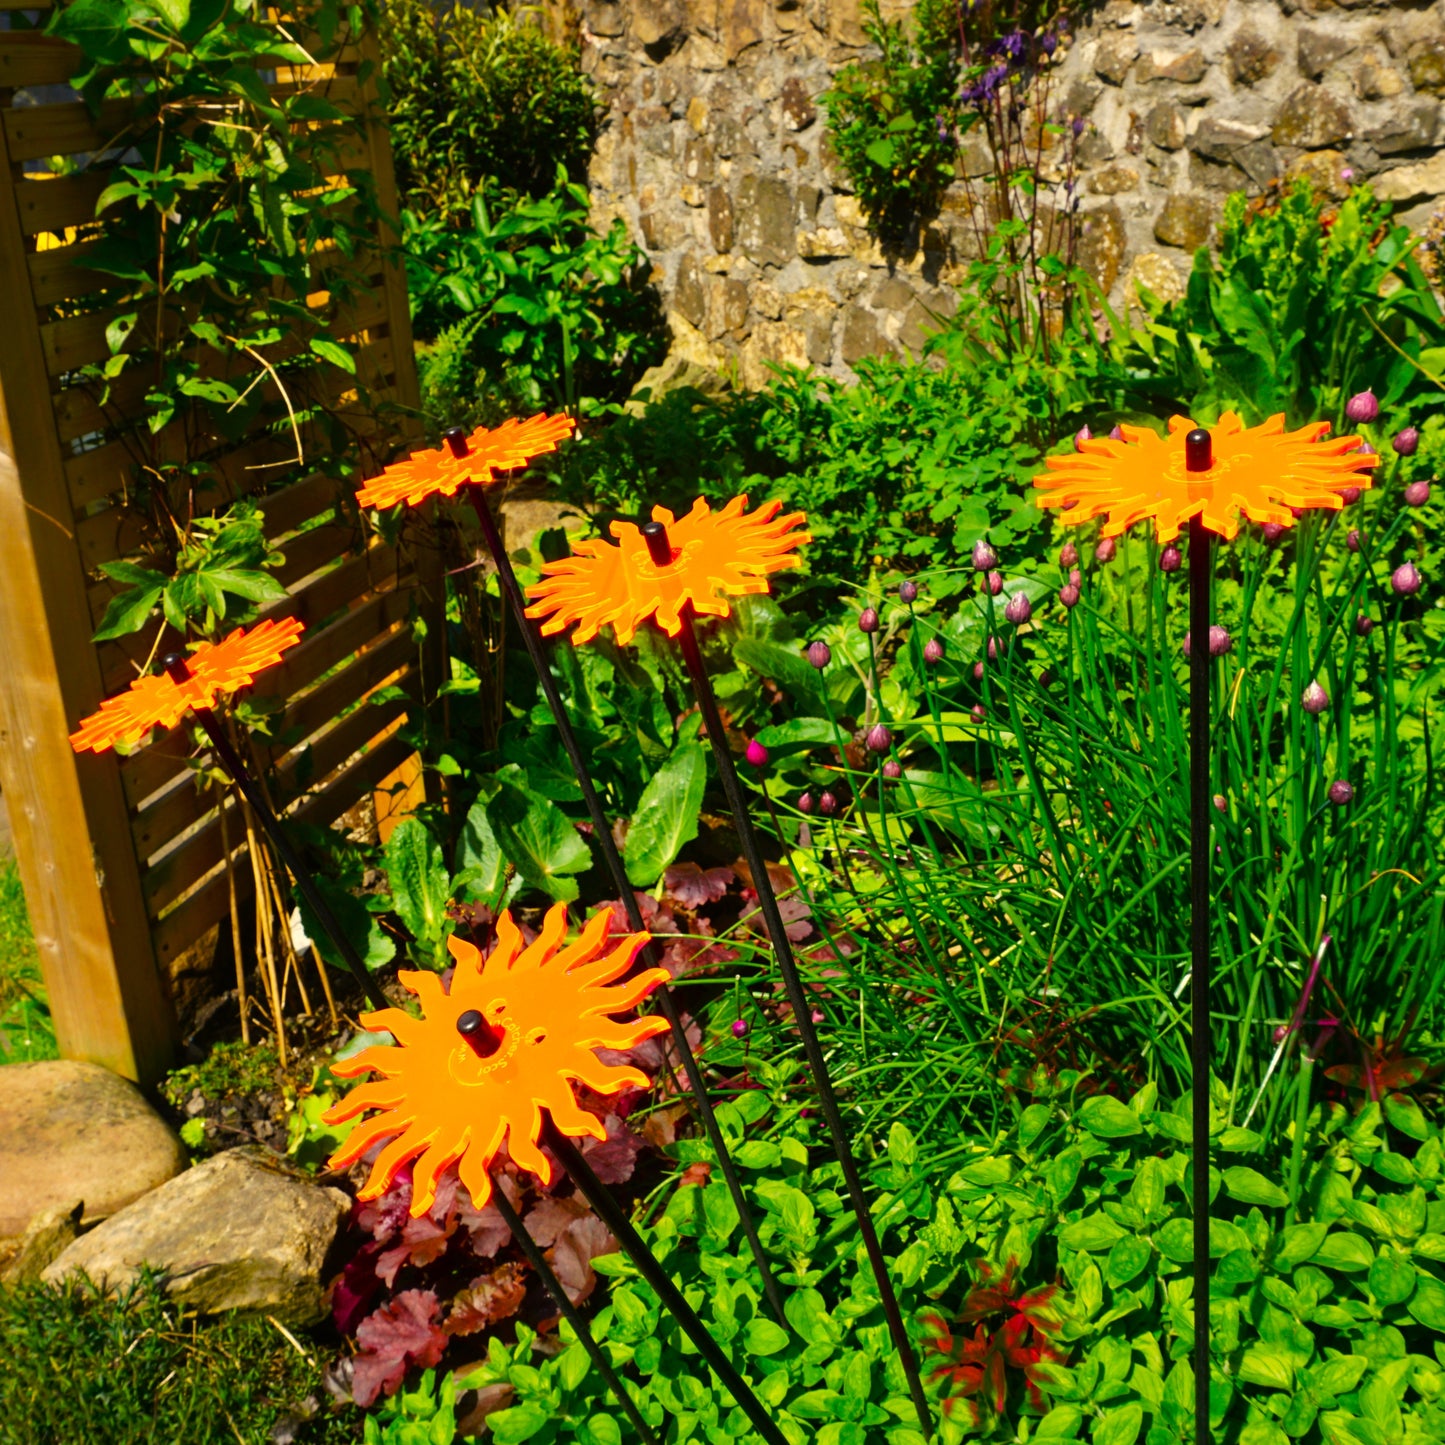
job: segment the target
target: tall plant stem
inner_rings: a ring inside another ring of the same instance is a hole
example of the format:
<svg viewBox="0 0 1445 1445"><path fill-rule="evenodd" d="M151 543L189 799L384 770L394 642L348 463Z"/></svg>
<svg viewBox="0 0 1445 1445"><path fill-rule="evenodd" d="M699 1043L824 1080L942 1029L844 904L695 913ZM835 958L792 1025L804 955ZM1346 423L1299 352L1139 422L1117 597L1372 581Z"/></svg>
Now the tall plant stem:
<svg viewBox="0 0 1445 1445"><path fill-rule="evenodd" d="M525 600L482 487L476 483L467 488L504 592L536 672L593 825L593 835L618 894L630 928L639 933L647 931L605 813L553 677L546 646L532 621L525 614ZM771 1312L779 1325L787 1327L782 1297L759 1239L756 1222L720 1129L699 1064L690 1043L671 987L663 986L655 995L668 1024L699 1114L740 1219ZM444 437L454 455L466 456L466 434L455 428ZM639 956L647 967L661 967L656 945L650 939Z"/></svg>
<svg viewBox="0 0 1445 1445"><path fill-rule="evenodd" d="M588 1165L580 1150L547 1119L541 1138L557 1158L609 1231L617 1238L641 1274L685 1332L762 1437L773 1445L789 1444L767 1408L760 1401L696 1314L633 1226L628 1217Z"/></svg>
<svg viewBox="0 0 1445 1445"><path fill-rule="evenodd" d="M293 878L295 885L325 929L369 1000L378 1008L387 1008L388 1002L378 983L369 973L299 858L227 736L220 720L209 707L194 706L191 712L209 739L218 759L235 784ZM161 662L172 679L182 683L189 679L189 668L182 654L170 654Z"/></svg>
<svg viewBox="0 0 1445 1445"><path fill-rule="evenodd" d="M1210 1172L1210 1095L1211 1059L1210 998L1210 869L1211 805L1210 730L1212 535L1198 514L1190 520L1189 568L1191 656L1189 706L1190 732L1190 791L1191 1033L1194 1286L1195 1337L1194 1344L1196 1445L1210 1445ZM1196 431L1186 441L1187 470L1206 471L1212 462L1209 433Z"/></svg>
<svg viewBox="0 0 1445 1445"><path fill-rule="evenodd" d="M595 1339L588 1324L572 1302L535 1241L531 1238L522 1220L494 1176L491 1202L511 1232L512 1236L556 1303L561 1313L576 1333L579 1341L626 1413L646 1445L656 1445L657 1438L614 1369L605 1352Z"/></svg>
<svg viewBox="0 0 1445 1445"><path fill-rule="evenodd" d="M802 983L738 776L727 746L725 730L700 653L689 605L681 610L680 646L752 878L759 905L774 949L814 1083L874 1275L893 1344L908 1381L910 1394L924 1437L933 1435L933 1426L916 1359L888 1273L877 1232L863 1192L861 1179L848 1141L826 1063L811 1017L811 1005ZM650 522L642 529L652 548L660 534L657 554L670 545L660 524Z"/></svg>

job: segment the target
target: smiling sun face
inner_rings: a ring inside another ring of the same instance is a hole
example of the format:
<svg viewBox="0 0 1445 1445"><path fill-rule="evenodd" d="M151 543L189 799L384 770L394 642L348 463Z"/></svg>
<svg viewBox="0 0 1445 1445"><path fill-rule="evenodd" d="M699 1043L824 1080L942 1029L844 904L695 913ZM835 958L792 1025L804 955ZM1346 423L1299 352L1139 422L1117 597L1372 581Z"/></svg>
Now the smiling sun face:
<svg viewBox="0 0 1445 1445"><path fill-rule="evenodd" d="M423 1003L421 1019L392 1008L363 1016L365 1027L391 1032L397 1044L371 1047L331 1067L340 1077L374 1074L323 1116L327 1123L339 1123L372 1108L380 1111L357 1126L329 1162L332 1168L350 1167L381 1139L392 1138L376 1159L360 1199L379 1197L408 1161L415 1159L410 1214L418 1217L434 1203L438 1177L454 1161L478 1209L491 1197L490 1164L505 1140L512 1159L551 1184L552 1167L538 1145L545 1108L562 1134L606 1139L602 1122L577 1104L570 1080L577 1079L602 1095L651 1082L639 1069L602 1064L595 1049L626 1049L668 1028L667 1020L653 1015L622 1024L606 1016L630 1010L669 976L664 968L649 969L615 988L606 986L627 972L648 934L632 934L600 958L610 914L594 916L573 944L560 948L568 927L565 906L551 908L538 938L526 948L508 912L498 920L496 949L484 960L476 947L453 936L448 942L456 964L449 994L433 973L401 972L399 981Z"/></svg>

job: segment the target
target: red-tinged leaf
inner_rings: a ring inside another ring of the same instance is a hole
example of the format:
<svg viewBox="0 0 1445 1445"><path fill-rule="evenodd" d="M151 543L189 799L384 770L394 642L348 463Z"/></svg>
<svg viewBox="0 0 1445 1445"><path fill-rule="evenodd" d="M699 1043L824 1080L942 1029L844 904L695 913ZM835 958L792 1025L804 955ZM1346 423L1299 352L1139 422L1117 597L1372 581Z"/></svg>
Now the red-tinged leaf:
<svg viewBox="0 0 1445 1445"><path fill-rule="evenodd" d="M713 1166L709 1162L699 1161L687 1166L680 1179L680 1186L696 1185L701 1186L709 1182Z"/></svg>
<svg viewBox="0 0 1445 1445"><path fill-rule="evenodd" d="M704 870L693 862L670 865L664 872L664 889L681 906L693 912L724 897L737 876L731 868L719 867Z"/></svg>
<svg viewBox="0 0 1445 1445"><path fill-rule="evenodd" d="M369 1241L349 1260L329 1288L329 1303L334 1325L341 1334L349 1336L366 1314L381 1286L375 1270L375 1261L379 1246L373 1241Z"/></svg>
<svg viewBox="0 0 1445 1445"><path fill-rule="evenodd" d="M615 1114L608 1114L603 1121L608 1134L606 1141L597 1141L589 1136L583 1142L581 1151L593 1171L604 1184L613 1185L624 1183L631 1178L635 1168L637 1154L644 1148L644 1142Z"/></svg>
<svg viewBox="0 0 1445 1445"><path fill-rule="evenodd" d="M511 1239L511 1232L497 1209L491 1202L478 1212L468 1193L463 1186L457 1192L457 1216L460 1227L466 1230L470 1238L472 1250L480 1258L491 1258ZM494 1188L500 1188L514 1208L518 1207L520 1196L515 1181L494 1162L493 1171Z"/></svg>
<svg viewBox="0 0 1445 1445"><path fill-rule="evenodd" d="M408 1219L411 1194L411 1166L407 1164L378 1199L357 1205L353 1223L379 1243L387 1243L403 1229Z"/></svg>
<svg viewBox="0 0 1445 1445"><path fill-rule="evenodd" d="M428 1215L409 1219L403 1229L400 1242L380 1255L376 1265L376 1274L389 1288L394 1284L397 1273L406 1265L421 1267L431 1263L445 1253L451 1236L455 1229L454 1220L442 1225Z"/></svg>
<svg viewBox="0 0 1445 1445"><path fill-rule="evenodd" d="M437 1322L439 1303L437 1295L429 1290L410 1290L401 1292L360 1324L356 1337L362 1348L354 1360L353 1391L357 1404L368 1409L382 1393L391 1395L401 1384L409 1368L434 1366L444 1353L448 1336Z"/></svg>
<svg viewBox="0 0 1445 1445"><path fill-rule="evenodd" d="M537 1243L545 1248L552 1246L563 1232L575 1221L586 1216L589 1212L586 1202L575 1196L546 1196L525 1216L524 1223L530 1237Z"/></svg>
<svg viewBox="0 0 1445 1445"><path fill-rule="evenodd" d="M676 1139L676 1125L688 1112L686 1104L678 1103L649 1113L639 1127L643 1140L653 1148L661 1150L673 1144Z"/></svg>
<svg viewBox="0 0 1445 1445"><path fill-rule="evenodd" d="M526 1296L525 1267L519 1262L509 1262L478 1278L454 1298L446 1325L447 1334L454 1336L469 1335L516 1313Z"/></svg>
<svg viewBox="0 0 1445 1445"><path fill-rule="evenodd" d="M548 1254L549 1262L572 1303L579 1304L589 1297L596 1284L596 1276L590 1261L598 1256L617 1252L619 1244L600 1220L590 1214L568 1225Z"/></svg>

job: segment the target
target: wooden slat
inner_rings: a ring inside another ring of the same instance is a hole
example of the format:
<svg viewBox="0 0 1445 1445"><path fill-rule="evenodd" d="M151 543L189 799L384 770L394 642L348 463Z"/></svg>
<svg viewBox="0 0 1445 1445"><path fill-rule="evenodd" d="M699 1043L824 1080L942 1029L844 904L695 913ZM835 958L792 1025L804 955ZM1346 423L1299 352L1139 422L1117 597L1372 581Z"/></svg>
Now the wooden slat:
<svg viewBox="0 0 1445 1445"><path fill-rule="evenodd" d="M104 190L116 177L112 169L99 167L70 175L51 177L25 177L15 182L15 192L23 231L28 238L43 233L60 234L70 228L83 225L94 220L96 202Z"/></svg>
<svg viewBox="0 0 1445 1445"><path fill-rule="evenodd" d="M19 88L68 82L84 66L84 57L77 47L63 40L55 39L36 32L0 31L0 88Z"/></svg>
<svg viewBox="0 0 1445 1445"><path fill-rule="evenodd" d="M121 283L114 277L88 269L84 264L85 258L95 248L92 240L70 246L33 252L29 257L32 297L37 307L44 307L86 296Z"/></svg>
<svg viewBox="0 0 1445 1445"><path fill-rule="evenodd" d="M347 489L346 484L321 472L317 472L260 501L260 506L265 518L266 534L269 539L276 540L293 531L305 522L335 507Z"/></svg>
<svg viewBox="0 0 1445 1445"><path fill-rule="evenodd" d="M98 116L93 116L83 102L7 108L1 114L12 163L108 150L118 144L129 145L131 137L138 133L130 124L135 109L125 99L102 102Z"/></svg>

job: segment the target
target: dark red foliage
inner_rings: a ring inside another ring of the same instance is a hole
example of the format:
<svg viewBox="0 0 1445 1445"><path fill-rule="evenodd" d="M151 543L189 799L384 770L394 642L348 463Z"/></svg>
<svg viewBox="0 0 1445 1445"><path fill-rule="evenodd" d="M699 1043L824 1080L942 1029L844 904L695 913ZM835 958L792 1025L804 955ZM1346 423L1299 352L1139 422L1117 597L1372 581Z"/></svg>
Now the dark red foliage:
<svg viewBox="0 0 1445 1445"><path fill-rule="evenodd" d="M440 1304L437 1295L429 1290L408 1290L400 1293L361 1323L356 1333L361 1349L354 1362L353 1391L357 1403L366 1409L382 1394L395 1392L410 1366L427 1367L437 1364L445 1350L448 1337L437 1321Z"/></svg>

